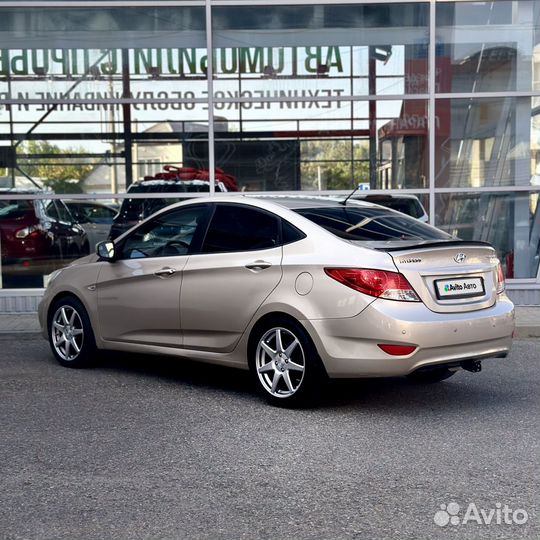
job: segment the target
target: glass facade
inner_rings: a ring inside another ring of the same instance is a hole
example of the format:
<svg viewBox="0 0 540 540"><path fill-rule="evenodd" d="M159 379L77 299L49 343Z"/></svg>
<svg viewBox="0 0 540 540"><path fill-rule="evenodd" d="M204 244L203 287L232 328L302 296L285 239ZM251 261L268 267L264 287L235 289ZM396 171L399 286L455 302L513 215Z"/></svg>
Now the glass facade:
<svg viewBox="0 0 540 540"><path fill-rule="evenodd" d="M230 191L299 192L343 196L359 185L373 196L404 194L422 204L430 222L465 239L490 240L498 250L510 279L540 285L538 266L540 166L540 3L536 0L377 2L273 4L200 1L138 2L35 2L0 2L0 212L1 284L4 289L43 287L51 270L90 250L99 238L118 234L156 208L183 198ZM112 234L111 223L84 221L120 209ZM69 242L62 240L61 222L72 228ZM43 236L43 246L30 245ZM100 225L100 237L90 225Z"/></svg>

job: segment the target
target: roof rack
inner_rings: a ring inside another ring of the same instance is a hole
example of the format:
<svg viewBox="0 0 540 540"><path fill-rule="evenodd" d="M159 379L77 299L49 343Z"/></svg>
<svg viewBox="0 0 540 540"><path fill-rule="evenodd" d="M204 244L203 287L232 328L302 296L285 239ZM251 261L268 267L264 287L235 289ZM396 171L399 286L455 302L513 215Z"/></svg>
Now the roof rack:
<svg viewBox="0 0 540 540"><path fill-rule="evenodd" d="M157 180L180 181L191 181L196 180L209 182L210 178L210 171L206 169L201 169L186 167L179 167L171 165L165 165L163 168L165 172L160 172L153 176L144 176L142 181ZM234 176L226 174L222 169L216 168L215 171L215 180L222 183L227 189L227 191L239 191L238 185Z"/></svg>

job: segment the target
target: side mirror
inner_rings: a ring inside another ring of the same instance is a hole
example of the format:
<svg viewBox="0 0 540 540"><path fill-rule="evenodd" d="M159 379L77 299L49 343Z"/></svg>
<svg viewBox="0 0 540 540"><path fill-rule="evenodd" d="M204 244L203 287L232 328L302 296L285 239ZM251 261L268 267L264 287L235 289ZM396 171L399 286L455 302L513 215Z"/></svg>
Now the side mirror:
<svg viewBox="0 0 540 540"><path fill-rule="evenodd" d="M100 259L110 262L114 262L116 255L115 244L110 241L101 241L96 246L96 252Z"/></svg>

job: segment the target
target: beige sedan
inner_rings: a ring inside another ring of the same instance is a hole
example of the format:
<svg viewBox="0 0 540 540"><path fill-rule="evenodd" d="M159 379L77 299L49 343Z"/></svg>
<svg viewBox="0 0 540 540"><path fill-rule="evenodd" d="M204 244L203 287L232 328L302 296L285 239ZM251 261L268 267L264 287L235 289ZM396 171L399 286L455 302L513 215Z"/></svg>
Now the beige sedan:
<svg viewBox="0 0 540 540"><path fill-rule="evenodd" d="M514 328L514 309L504 290L504 278L494 249L486 243L460 241L433 227L395 211L371 203L300 197L254 198L239 196L198 199L166 207L112 242L98 244L97 253L79 260L52 276L39 310L41 325L56 358L63 366L82 367L91 364L100 349L162 354L249 369L261 393L273 404L295 406L311 403L320 395L327 377L407 376L415 381L434 382L448 378L458 370L480 371L482 359L507 356Z"/></svg>

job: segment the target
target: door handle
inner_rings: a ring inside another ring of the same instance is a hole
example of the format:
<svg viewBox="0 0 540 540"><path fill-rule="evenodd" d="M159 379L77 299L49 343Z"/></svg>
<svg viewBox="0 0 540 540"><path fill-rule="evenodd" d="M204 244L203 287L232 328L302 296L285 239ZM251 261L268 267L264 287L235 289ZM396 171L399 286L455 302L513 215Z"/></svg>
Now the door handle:
<svg viewBox="0 0 540 540"><path fill-rule="evenodd" d="M154 275L158 276L159 277L168 277L174 274L177 271L174 269L169 267L165 267L155 272Z"/></svg>
<svg viewBox="0 0 540 540"><path fill-rule="evenodd" d="M273 265L269 262L261 260L257 260L252 263L245 265L245 269L246 268L250 270L257 271L263 270L272 266Z"/></svg>

